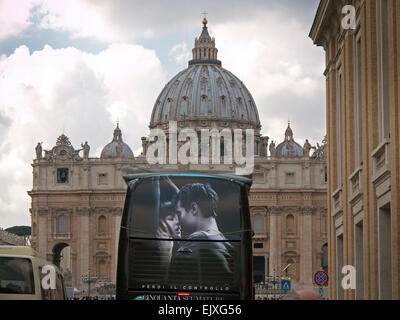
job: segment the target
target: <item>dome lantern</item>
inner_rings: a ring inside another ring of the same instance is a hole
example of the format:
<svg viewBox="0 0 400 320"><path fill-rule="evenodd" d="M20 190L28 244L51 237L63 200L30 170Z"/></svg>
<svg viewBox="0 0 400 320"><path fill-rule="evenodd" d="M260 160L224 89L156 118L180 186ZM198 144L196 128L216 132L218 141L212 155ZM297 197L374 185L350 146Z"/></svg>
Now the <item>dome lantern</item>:
<svg viewBox="0 0 400 320"><path fill-rule="evenodd" d="M189 65L200 64L205 64L203 63L211 64L215 64L221 66L221 62L217 58L218 49L215 46L215 39L209 35L207 26L208 20L204 17L203 22L202 20L203 25L202 32L199 38L195 38L195 45L192 50L193 58L189 61Z"/></svg>
<svg viewBox="0 0 400 320"><path fill-rule="evenodd" d="M285 132L285 141L289 141L293 140L293 132L290 126L290 120L288 123L288 127Z"/></svg>

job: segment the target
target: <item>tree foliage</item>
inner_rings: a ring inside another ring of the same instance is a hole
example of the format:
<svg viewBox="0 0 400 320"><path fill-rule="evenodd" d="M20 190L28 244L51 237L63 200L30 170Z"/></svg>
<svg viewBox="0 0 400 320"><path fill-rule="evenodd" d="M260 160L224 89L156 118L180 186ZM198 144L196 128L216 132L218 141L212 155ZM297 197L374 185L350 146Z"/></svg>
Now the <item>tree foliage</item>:
<svg viewBox="0 0 400 320"><path fill-rule="evenodd" d="M12 233L19 236L30 236L31 234L31 227L29 226L14 226L4 230L10 233Z"/></svg>

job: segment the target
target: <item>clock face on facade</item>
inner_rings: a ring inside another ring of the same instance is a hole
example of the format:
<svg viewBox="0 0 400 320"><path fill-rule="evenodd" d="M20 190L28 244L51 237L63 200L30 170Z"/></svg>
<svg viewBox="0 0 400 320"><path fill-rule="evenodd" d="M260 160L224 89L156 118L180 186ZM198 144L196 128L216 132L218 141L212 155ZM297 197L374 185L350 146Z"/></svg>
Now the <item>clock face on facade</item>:
<svg viewBox="0 0 400 320"><path fill-rule="evenodd" d="M66 148L61 148L60 150L59 148L58 154L57 152L59 158L62 160L66 160L68 157L70 153L68 152Z"/></svg>

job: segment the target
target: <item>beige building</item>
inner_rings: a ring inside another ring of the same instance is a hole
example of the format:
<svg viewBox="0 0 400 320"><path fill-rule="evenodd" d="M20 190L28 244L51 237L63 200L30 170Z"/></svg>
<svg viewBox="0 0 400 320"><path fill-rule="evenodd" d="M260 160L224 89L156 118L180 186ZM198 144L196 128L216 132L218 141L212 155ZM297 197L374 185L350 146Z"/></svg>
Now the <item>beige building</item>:
<svg viewBox="0 0 400 320"><path fill-rule="evenodd" d="M120 224L126 189L121 172L124 168L133 165L133 153L122 140L122 134L118 127L114 130L114 136L112 142L105 146L100 158L88 158L89 152L87 145L82 158L79 154L80 150L75 150L66 136L62 135L58 138L55 146L49 151L45 150L44 158L41 155L42 151L37 149L38 157L33 163L33 185L32 190L28 192L32 199L31 218L32 233L31 240L32 246L36 249L49 261L54 261L58 264L65 258L62 265L71 271L73 283L78 286L82 283L81 276L90 273L97 276L99 281L115 282L116 256ZM69 245L70 249L62 250ZM62 258L61 251L64 253Z"/></svg>
<svg viewBox="0 0 400 320"><path fill-rule="evenodd" d="M310 158L307 147L302 147L294 141L292 130L289 125L286 131L284 141L276 147L275 151L272 147L268 157L256 157L252 188L249 201L255 235L253 239L253 252L256 278L258 270L257 266L265 260L266 264L265 275L273 275L275 270L277 275L286 275L282 270L290 264L286 274L293 280L293 288L313 288L313 275L316 271L326 268L322 261L323 246L327 241L326 177L325 143L316 150Z"/></svg>
<svg viewBox="0 0 400 320"><path fill-rule="evenodd" d="M243 82L223 67L217 57L216 41L208 35L207 20L203 20L203 29L193 48L193 58L185 69L168 82L157 98L152 113L149 127L161 129L167 133L167 142L173 138L168 136L170 121L176 121L178 131L189 128L200 134L202 129L254 129L255 162L250 200L251 212L254 231L254 261L256 281L264 281L265 277L275 271L279 276L283 268L289 264L288 273L294 281L294 286L311 287L313 273L321 268L323 246L327 241L326 179L326 141L314 148L307 140L302 146L295 142L293 132L289 124L284 134L284 140L278 146L260 133L261 127L255 102ZM143 153L135 157L128 145L122 141L122 133L117 124L112 141L103 148L100 158L89 157L89 145L81 143L83 150L75 150L65 135L59 137L53 149L42 152L41 145L37 145L37 157L33 162L33 187L29 194L32 198L32 245L48 258L58 262L61 256L61 266L71 272L73 286L83 289L87 288L81 275L87 275L88 271L100 281L115 283L119 229L126 188L122 178L128 167L156 168L162 165L149 165L145 156L150 145L149 137L142 137ZM233 170L236 165L223 163L225 154L221 154L221 164L167 164L162 167L182 169L214 169ZM224 153L227 141L221 139L219 143Z"/></svg>
<svg viewBox="0 0 400 320"><path fill-rule="evenodd" d="M400 173L400 108L399 104L400 82L400 4L398 0L365 0L346 1L351 7L342 14L343 1L321 0L310 34L315 44L323 47L326 53L326 69L327 113L328 155L329 269L330 280L329 295L331 299L400 299L400 294ZM341 284L343 276L341 272L344 265L354 266L356 271L356 288L344 290Z"/></svg>

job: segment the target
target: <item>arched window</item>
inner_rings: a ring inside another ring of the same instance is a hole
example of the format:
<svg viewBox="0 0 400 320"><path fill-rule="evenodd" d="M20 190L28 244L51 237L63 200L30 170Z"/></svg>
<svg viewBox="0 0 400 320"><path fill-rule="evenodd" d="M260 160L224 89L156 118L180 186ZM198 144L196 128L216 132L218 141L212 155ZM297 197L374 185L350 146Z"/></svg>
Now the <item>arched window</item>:
<svg viewBox="0 0 400 320"><path fill-rule="evenodd" d="M253 220L253 228L255 233L263 233L264 231L263 222L263 218L261 214L255 214Z"/></svg>
<svg viewBox="0 0 400 320"><path fill-rule="evenodd" d="M98 224L98 230L99 234L106 234L106 217L102 215L102 216L99 217Z"/></svg>
<svg viewBox="0 0 400 320"><path fill-rule="evenodd" d="M292 214L288 214L290 215L287 215L286 220L286 233L293 233L295 232L294 225L294 216Z"/></svg>
<svg viewBox="0 0 400 320"><path fill-rule="evenodd" d="M67 217L65 215L61 215L57 217L57 222L56 233L59 234L66 234L67 232Z"/></svg>

